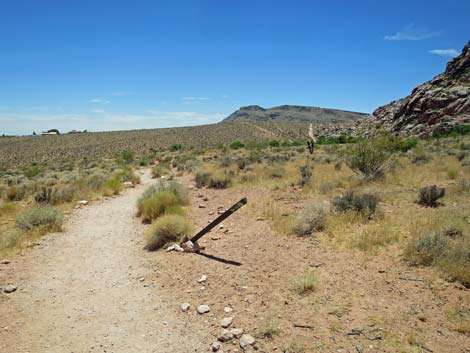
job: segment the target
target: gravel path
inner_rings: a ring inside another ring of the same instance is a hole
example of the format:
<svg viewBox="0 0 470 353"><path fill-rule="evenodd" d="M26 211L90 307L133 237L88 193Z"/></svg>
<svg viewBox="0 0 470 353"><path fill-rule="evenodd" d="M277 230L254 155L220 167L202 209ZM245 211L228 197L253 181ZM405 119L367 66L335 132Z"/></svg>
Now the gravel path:
<svg viewBox="0 0 470 353"><path fill-rule="evenodd" d="M64 234L48 236L32 251L14 261L0 271L0 283L11 282L18 286L18 291L0 299L0 352L19 352L127 352L194 352L207 350L207 344L201 344L201 337L195 337L178 312L179 303L169 303L158 296L158 279L152 281L150 275L155 269L152 255L142 250L142 234L145 228L134 216L136 199L151 180L147 171L142 177L142 184L136 188L125 191L123 195L106 201L94 203L80 210L75 210L66 225Z"/></svg>

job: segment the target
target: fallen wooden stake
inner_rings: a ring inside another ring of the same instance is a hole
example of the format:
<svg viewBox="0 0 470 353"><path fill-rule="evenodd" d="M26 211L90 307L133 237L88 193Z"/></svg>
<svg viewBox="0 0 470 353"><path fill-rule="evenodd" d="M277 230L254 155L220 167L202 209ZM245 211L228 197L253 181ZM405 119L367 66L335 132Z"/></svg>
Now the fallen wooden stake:
<svg viewBox="0 0 470 353"><path fill-rule="evenodd" d="M294 323L293 326L296 328L302 328L313 329L316 328L312 325L302 324L298 324Z"/></svg>
<svg viewBox="0 0 470 353"><path fill-rule="evenodd" d="M184 250L184 252L198 252L203 249L198 245L197 241L203 237L207 233L220 223L231 215L246 204L247 204L247 198L243 198L233 205L223 213L205 227L190 239L186 238L182 241L181 246Z"/></svg>
<svg viewBox="0 0 470 353"><path fill-rule="evenodd" d="M411 281L415 281L422 282L425 280L418 278L411 278L403 277L399 277L400 280Z"/></svg>

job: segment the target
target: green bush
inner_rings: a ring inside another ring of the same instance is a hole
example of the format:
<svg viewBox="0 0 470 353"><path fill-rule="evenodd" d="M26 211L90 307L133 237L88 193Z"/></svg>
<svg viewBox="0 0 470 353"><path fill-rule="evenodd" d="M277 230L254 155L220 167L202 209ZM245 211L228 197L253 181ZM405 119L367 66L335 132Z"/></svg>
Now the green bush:
<svg viewBox="0 0 470 353"><path fill-rule="evenodd" d="M108 178L105 183L105 187L110 190L112 194L117 195L121 192L123 188L123 184L122 175L119 173L115 173Z"/></svg>
<svg viewBox="0 0 470 353"><path fill-rule="evenodd" d="M172 242L177 242L181 241L183 237L189 235L191 228L189 222L183 217L179 215L165 215L155 221L146 232L146 244L145 248L150 251L157 250Z"/></svg>
<svg viewBox="0 0 470 353"><path fill-rule="evenodd" d="M237 140L235 141L234 141L230 144L230 148L233 149L239 149L245 147L245 146L241 141Z"/></svg>
<svg viewBox="0 0 470 353"><path fill-rule="evenodd" d="M121 151L118 157L118 161L123 164L131 164L134 160L135 156L135 152L130 149L126 149L128 150Z"/></svg>
<svg viewBox="0 0 470 353"><path fill-rule="evenodd" d="M355 173L359 174L368 180L376 179L383 177L385 173L389 168L388 162L392 153L379 141L375 140L364 140L356 144L355 144L347 155L346 163Z"/></svg>
<svg viewBox="0 0 470 353"><path fill-rule="evenodd" d="M227 173L219 171L216 172L210 175L208 183L207 187L211 188L216 189L224 189L229 187L231 183L231 178Z"/></svg>
<svg viewBox="0 0 470 353"><path fill-rule="evenodd" d="M197 171L195 175L195 179L196 187L201 188L208 185L209 179L211 175L211 173L210 172L199 170L201 171Z"/></svg>
<svg viewBox="0 0 470 353"><path fill-rule="evenodd" d="M323 208L316 205L312 205L304 209L301 213L294 224L293 229L294 233L299 236L309 236L315 231L320 231L324 229L325 225L325 212Z"/></svg>
<svg viewBox="0 0 470 353"><path fill-rule="evenodd" d="M151 172L152 174L152 178L158 178L162 176L170 174L170 170L169 165L168 165L164 163L159 163L159 164L153 167Z"/></svg>
<svg viewBox="0 0 470 353"><path fill-rule="evenodd" d="M375 214L376 210L379 200L375 195L369 194L357 194L352 191L348 191L341 196L333 197L332 204L337 212L343 212L352 211L357 212L369 218L370 218Z"/></svg>
<svg viewBox="0 0 470 353"><path fill-rule="evenodd" d="M150 198L143 200L141 204L141 208L139 212L143 218L143 221L149 222L156 219L160 216L164 214L174 213L181 214L183 213L180 202L178 198L173 192L169 191L159 191L151 196Z"/></svg>
<svg viewBox="0 0 470 353"><path fill-rule="evenodd" d="M25 231L34 229L35 228L43 226L46 226L51 229L59 230L62 224L63 220L63 216L61 212L55 208L50 206L43 206L39 207L34 207L22 213L18 216L16 220L16 224L18 228Z"/></svg>

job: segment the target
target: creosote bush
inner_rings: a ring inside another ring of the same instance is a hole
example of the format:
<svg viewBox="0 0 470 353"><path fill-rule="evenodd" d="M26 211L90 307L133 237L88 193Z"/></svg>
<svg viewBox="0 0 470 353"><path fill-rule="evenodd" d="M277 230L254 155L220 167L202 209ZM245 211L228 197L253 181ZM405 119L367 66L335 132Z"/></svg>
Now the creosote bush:
<svg viewBox="0 0 470 353"><path fill-rule="evenodd" d="M301 236L307 236L311 235L314 231L322 231L325 226L325 212L323 208L316 205L311 205L302 211L302 212L296 220L293 226L293 230L296 235Z"/></svg>
<svg viewBox="0 0 470 353"><path fill-rule="evenodd" d="M34 230L32 229L43 226L50 228L52 230L60 230L63 220L63 216L61 212L55 208L50 206L41 206L39 207L34 207L22 213L17 217L16 222L17 227L24 231Z"/></svg>
<svg viewBox="0 0 470 353"><path fill-rule="evenodd" d="M419 189L418 199L418 203L421 205L429 207L436 207L439 205L438 200L445 196L445 188L442 188L435 185L431 185L433 186L426 186L422 188Z"/></svg>
<svg viewBox="0 0 470 353"><path fill-rule="evenodd" d="M346 191L342 196L338 196L332 199L332 204L337 212L343 212L352 211L357 212L369 218L369 219L375 214L379 200L376 195L368 194L357 194L352 191Z"/></svg>
<svg viewBox="0 0 470 353"><path fill-rule="evenodd" d="M181 241L183 237L189 235L191 228L189 223L183 216L171 214L172 215L165 215L157 219L146 232L146 244L145 248L150 251L154 251L159 249L172 242L177 242Z"/></svg>
<svg viewBox="0 0 470 353"><path fill-rule="evenodd" d="M216 189L223 189L228 188L231 184L232 180L230 176L226 172L222 171L209 172L207 171L197 171L195 175L195 179L196 187L200 188L205 187Z"/></svg>
<svg viewBox="0 0 470 353"><path fill-rule="evenodd" d="M381 178L389 168L388 162L390 158L391 154L390 150L385 147L380 141L372 140L363 140L354 145L347 156L346 162L351 169L356 173L364 177L365 179L370 180Z"/></svg>

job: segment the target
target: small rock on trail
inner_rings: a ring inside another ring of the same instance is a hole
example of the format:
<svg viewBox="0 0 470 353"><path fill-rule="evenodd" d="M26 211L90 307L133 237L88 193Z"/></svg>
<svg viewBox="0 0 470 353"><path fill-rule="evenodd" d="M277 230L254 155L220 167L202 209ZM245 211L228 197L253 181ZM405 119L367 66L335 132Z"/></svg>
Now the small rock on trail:
<svg viewBox="0 0 470 353"><path fill-rule="evenodd" d="M197 308L197 312L200 314L208 313L210 311L210 307L208 305L202 304L204 305L199 305Z"/></svg>
<svg viewBox="0 0 470 353"><path fill-rule="evenodd" d="M10 284L8 285L3 288L3 292L9 294L15 292L17 290L17 286L15 286Z"/></svg>

